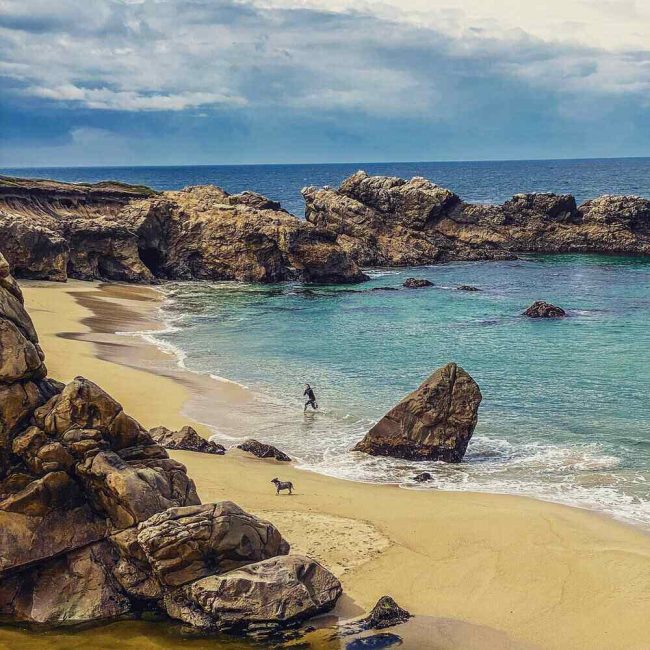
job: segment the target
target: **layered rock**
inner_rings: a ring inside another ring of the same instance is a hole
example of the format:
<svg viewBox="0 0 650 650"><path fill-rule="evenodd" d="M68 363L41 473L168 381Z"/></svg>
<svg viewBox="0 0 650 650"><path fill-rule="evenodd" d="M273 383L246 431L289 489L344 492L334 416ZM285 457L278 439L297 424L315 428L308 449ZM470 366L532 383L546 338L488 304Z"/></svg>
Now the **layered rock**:
<svg viewBox="0 0 650 650"><path fill-rule="evenodd" d="M340 593L340 584L327 570L304 557L286 557L290 547L273 525L248 514L231 502L201 505L194 486L183 465L173 459L114 399L92 382L79 376L65 386L46 377L43 355L30 318L24 310L21 291L8 273L8 262L0 255L0 556L0 617L11 621L54 625L104 620L152 608L206 629L249 629L262 621L275 628L333 607Z"/></svg>
<svg viewBox="0 0 650 650"><path fill-rule="evenodd" d="M483 205L466 203L454 193L418 176L408 181L393 177L371 176L361 171L346 179L338 189L309 187L302 190L306 205L305 219L337 237L339 243L360 265L400 266L426 264L456 260L508 259L520 252L581 252L650 255L650 201L642 198L606 196L586 202L578 207L573 196L549 194L519 194L501 205Z"/></svg>
<svg viewBox="0 0 650 650"><path fill-rule="evenodd" d="M68 277L83 279L106 279L148 283L157 279L198 279L273 282L296 279L312 282L357 282L365 279L363 273L335 241L335 237L287 213L278 203L251 192L232 195L214 186L191 187L177 192L156 193L148 188L112 183L84 185L0 177L0 243L15 274L22 277L64 281Z"/></svg>
<svg viewBox="0 0 650 650"><path fill-rule="evenodd" d="M173 431L163 426L160 426L148 431L156 442L167 449L174 449L221 455L225 454L225 447L212 441L207 440L202 437L191 426L184 426L178 431Z"/></svg>
<svg viewBox="0 0 650 650"><path fill-rule="evenodd" d="M389 456L414 460L441 460L449 462L461 462L477 422L478 410L482 397L479 387L469 374L454 363L450 363L435 371L421 386L404 398L370 429L362 441L355 446L354 450L374 455Z"/></svg>

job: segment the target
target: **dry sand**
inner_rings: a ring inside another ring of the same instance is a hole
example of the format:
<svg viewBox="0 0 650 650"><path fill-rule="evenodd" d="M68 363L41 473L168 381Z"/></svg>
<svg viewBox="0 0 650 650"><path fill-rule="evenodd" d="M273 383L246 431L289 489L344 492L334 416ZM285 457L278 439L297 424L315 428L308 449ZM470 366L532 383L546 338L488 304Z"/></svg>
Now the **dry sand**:
<svg viewBox="0 0 650 650"><path fill-rule="evenodd" d="M341 576L346 596L336 610L342 616L356 615L387 593L415 614L436 618L422 634L431 642L406 643L412 647L461 648L490 648L531 647L568 650L648 650L650 646L650 535L588 511L515 496L406 490L390 486L368 485L329 478L272 461L261 461L233 451L222 457L175 451L172 455L186 464L203 501L228 499L275 522L296 549L314 555ZM156 324L153 315L161 295L149 288L71 282L66 285L23 282L27 305L41 338L50 375L66 382L79 374L99 383L145 426L191 424L206 436L210 431L186 416L198 394L215 406L211 416L221 423L236 415L237 401L247 399L245 390L179 370L172 359L140 338L115 336L115 331L148 329ZM296 494L276 497L269 481L275 476L295 482Z"/></svg>

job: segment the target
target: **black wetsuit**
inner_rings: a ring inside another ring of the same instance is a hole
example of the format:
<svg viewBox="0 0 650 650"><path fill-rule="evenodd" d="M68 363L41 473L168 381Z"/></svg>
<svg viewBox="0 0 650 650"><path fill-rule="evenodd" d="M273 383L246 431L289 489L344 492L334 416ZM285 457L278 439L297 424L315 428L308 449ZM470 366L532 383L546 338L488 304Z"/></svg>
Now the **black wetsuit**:
<svg viewBox="0 0 650 650"><path fill-rule="evenodd" d="M305 411L307 407L307 406L311 405L314 410L317 409L316 399L313 391L310 386L309 388L308 388L304 391L303 396L307 396L308 400L305 404Z"/></svg>

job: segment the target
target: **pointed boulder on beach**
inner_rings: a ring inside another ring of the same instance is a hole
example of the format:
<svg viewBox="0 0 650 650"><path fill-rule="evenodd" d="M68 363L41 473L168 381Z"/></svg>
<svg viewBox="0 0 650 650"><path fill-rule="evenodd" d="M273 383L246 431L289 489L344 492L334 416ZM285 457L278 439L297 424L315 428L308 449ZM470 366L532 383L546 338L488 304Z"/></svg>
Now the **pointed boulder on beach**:
<svg viewBox="0 0 650 650"><path fill-rule="evenodd" d="M479 387L469 374L455 363L449 363L437 370L414 391L405 397L379 421L353 449L373 455L393 457L414 460L440 460L448 462L461 462L478 420L478 410L482 397Z"/></svg>

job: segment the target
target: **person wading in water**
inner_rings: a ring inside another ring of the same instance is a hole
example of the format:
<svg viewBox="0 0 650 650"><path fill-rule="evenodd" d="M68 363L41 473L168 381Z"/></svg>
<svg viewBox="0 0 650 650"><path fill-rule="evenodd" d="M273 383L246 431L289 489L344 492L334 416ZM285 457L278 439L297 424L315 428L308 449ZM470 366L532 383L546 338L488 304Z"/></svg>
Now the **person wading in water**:
<svg viewBox="0 0 650 650"><path fill-rule="evenodd" d="M313 410L317 410L318 406L316 402L316 398L314 392L309 384L305 384L305 391L302 395L307 397L307 401L304 407L304 411L305 413L307 408L310 404Z"/></svg>

